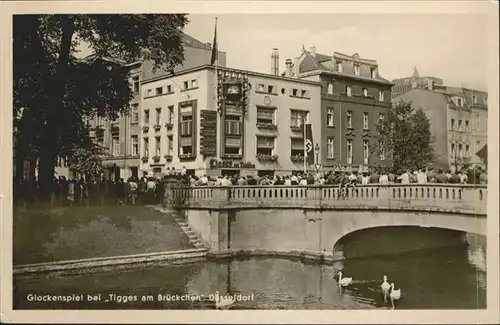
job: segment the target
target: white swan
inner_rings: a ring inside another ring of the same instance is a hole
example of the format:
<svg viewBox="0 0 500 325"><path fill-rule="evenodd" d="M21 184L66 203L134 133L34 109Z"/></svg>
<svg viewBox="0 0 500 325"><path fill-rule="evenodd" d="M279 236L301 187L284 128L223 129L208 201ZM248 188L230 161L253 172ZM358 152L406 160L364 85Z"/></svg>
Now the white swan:
<svg viewBox="0 0 500 325"><path fill-rule="evenodd" d="M391 290L390 295L391 301L393 304L394 300L399 300L401 297L401 289L394 290L394 283L391 283ZM393 306L394 308L394 305Z"/></svg>
<svg viewBox="0 0 500 325"><path fill-rule="evenodd" d="M384 275L383 278L383 283L381 285L381 289L384 294L387 294L391 288L391 285L387 282L387 278L388 279L386 275Z"/></svg>
<svg viewBox="0 0 500 325"><path fill-rule="evenodd" d="M342 276L342 272L340 270L338 273L339 276L338 283L341 286L346 286L352 283L352 277L347 277L343 278Z"/></svg>
<svg viewBox="0 0 500 325"><path fill-rule="evenodd" d="M235 301L234 297L231 296L225 297L220 296L217 292L216 294L216 298L215 305L216 309L223 309L228 307L232 305Z"/></svg>

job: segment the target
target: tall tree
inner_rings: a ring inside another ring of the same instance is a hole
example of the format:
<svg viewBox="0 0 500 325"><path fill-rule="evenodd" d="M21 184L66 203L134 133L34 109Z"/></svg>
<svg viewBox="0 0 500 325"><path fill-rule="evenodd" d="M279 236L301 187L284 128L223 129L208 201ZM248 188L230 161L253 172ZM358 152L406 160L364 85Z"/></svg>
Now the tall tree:
<svg viewBox="0 0 500 325"><path fill-rule="evenodd" d="M122 114L128 114L131 95L127 63L140 59L153 60L155 69L159 68L169 71L183 62L182 31L188 21L185 14L123 15L98 14L94 15L22 15L14 16L14 117L22 108L23 113L19 124L19 145L25 146L20 151L19 160L29 153L36 155L39 160L39 177L41 192L49 195L52 191L55 163L58 155L68 156L75 148L89 143L83 116L91 117L97 115L113 119ZM90 59L82 60L79 56L78 47L85 43L94 54ZM113 58L111 62L106 58Z"/></svg>
<svg viewBox="0 0 500 325"><path fill-rule="evenodd" d="M379 132L377 139L379 145L373 147L376 153L383 151L391 154L394 167L401 169L411 169L422 168L429 164L434 158L434 151L432 146L433 140L430 130L430 122L424 112L420 109L415 110L409 102L401 101L393 104L391 108L387 111L384 118L377 127Z"/></svg>

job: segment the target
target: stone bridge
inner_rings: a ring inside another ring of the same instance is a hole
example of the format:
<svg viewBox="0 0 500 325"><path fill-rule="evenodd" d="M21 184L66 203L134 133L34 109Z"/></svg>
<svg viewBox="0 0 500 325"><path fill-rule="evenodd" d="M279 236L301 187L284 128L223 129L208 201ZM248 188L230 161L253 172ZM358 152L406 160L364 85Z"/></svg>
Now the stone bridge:
<svg viewBox="0 0 500 325"><path fill-rule="evenodd" d="M364 229L407 226L423 229L446 229L458 231L462 234L486 235L487 187L483 186L448 184L402 185L398 184L384 185L375 184L359 186L355 189L349 189L343 198L337 186L244 186L222 187L184 187L172 188L166 192L167 204L171 207L184 211L188 224L215 254L224 255L238 253L298 255L329 260L340 259L344 256L342 239L348 235ZM421 239L434 242L434 246L445 246L450 243L441 235Z"/></svg>

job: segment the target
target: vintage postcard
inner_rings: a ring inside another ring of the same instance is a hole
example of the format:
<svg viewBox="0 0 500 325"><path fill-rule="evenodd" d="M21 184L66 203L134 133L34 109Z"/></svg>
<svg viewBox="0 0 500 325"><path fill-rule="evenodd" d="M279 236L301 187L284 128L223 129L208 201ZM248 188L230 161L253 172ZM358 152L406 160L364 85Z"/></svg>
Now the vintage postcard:
<svg viewBox="0 0 500 325"><path fill-rule="evenodd" d="M499 322L498 120L498 4L486 1L416 2L257 1L115 2L80 1L44 2L3 2L2 6L1 65L1 242L1 316L3 322L72 322L377 323L495 323Z"/></svg>

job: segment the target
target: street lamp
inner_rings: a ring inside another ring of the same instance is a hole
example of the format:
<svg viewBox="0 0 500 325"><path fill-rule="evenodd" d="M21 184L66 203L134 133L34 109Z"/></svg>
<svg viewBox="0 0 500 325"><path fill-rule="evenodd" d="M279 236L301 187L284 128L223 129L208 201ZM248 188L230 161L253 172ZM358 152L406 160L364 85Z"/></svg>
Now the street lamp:
<svg viewBox="0 0 500 325"><path fill-rule="evenodd" d="M315 146L316 160L316 164L319 164L319 153L320 147L318 143L316 143Z"/></svg>

